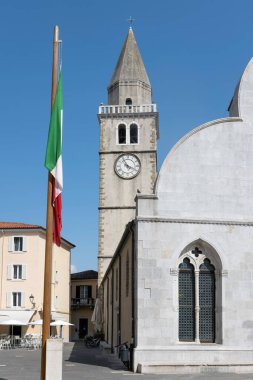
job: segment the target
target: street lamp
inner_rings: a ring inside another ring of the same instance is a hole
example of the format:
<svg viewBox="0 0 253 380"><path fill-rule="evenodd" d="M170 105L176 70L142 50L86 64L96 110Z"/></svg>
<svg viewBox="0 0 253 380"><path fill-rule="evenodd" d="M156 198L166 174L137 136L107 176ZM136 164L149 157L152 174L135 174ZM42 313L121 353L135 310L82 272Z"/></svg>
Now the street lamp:
<svg viewBox="0 0 253 380"><path fill-rule="evenodd" d="M29 298L30 302L32 303L33 307L35 306L34 297L32 293Z"/></svg>

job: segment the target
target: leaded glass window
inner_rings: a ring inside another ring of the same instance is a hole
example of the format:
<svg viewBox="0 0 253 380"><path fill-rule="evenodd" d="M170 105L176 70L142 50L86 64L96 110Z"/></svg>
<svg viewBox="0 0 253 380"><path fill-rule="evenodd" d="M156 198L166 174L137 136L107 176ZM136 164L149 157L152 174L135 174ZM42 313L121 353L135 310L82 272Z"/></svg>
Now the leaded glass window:
<svg viewBox="0 0 253 380"><path fill-rule="evenodd" d="M178 279L179 289L179 340L182 341L189 342L194 341L204 343L214 343L216 340L216 314L215 310L216 304L216 294L215 267L200 249L195 248L195 250L189 253L189 257L185 257L179 265L179 275Z"/></svg>
<svg viewBox="0 0 253 380"><path fill-rule="evenodd" d="M200 342L215 342L215 276L214 271L215 269L208 259L205 259L203 264L200 265L199 284L199 304L200 308L199 325L199 336Z"/></svg>
<svg viewBox="0 0 253 380"><path fill-rule="evenodd" d="M194 341L195 337L195 287L194 268L189 259L185 258L179 266L179 341Z"/></svg>

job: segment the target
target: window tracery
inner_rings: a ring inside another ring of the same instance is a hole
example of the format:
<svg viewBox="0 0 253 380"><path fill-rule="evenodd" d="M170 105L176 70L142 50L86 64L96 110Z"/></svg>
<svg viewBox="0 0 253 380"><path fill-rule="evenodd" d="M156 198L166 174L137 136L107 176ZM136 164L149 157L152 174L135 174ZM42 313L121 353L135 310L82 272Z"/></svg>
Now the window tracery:
<svg viewBox="0 0 253 380"><path fill-rule="evenodd" d="M216 288L215 267L212 263L206 252L196 247L193 250L189 251L182 256L178 267L178 293L179 315L179 341L189 342L214 343L216 339Z"/></svg>

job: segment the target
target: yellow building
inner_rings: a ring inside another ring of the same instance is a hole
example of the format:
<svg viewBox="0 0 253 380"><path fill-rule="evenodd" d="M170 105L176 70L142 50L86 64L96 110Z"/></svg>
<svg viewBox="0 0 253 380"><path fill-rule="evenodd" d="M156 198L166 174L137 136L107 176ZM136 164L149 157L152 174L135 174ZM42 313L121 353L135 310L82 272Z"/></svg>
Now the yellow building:
<svg viewBox="0 0 253 380"><path fill-rule="evenodd" d="M76 327L72 329L72 333L71 337L73 341L74 340L83 339L85 335L93 335L94 331L94 326L91 321L92 314L94 309L97 292L97 286L98 272L91 270L79 272L77 273L71 274L71 321Z"/></svg>
<svg viewBox="0 0 253 380"><path fill-rule="evenodd" d="M43 303L44 271L46 229L40 226L20 223L0 222L0 249L1 253L0 264L0 321L10 319L14 319L26 323L37 320L42 319ZM75 247L73 244L62 238L60 248L53 244L51 309L51 313L52 320L63 320L69 322L70 316L70 309L69 305L70 293L70 271L71 249ZM41 326L26 326L14 326L14 334L22 336L28 333L37 333L41 332ZM63 335L65 341L69 341L69 328L64 326ZM10 326L0 325L0 333L9 333ZM58 335L58 330L51 332Z"/></svg>

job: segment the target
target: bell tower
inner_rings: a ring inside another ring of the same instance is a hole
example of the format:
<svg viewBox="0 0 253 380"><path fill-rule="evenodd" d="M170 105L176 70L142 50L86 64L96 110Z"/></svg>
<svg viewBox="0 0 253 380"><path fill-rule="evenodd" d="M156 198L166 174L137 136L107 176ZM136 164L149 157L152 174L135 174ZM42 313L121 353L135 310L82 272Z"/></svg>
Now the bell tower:
<svg viewBox="0 0 253 380"><path fill-rule="evenodd" d="M124 231L126 224L135 217L135 198L137 191L147 194L152 194L157 172L158 115L156 106L151 99L152 90L134 35L132 28L130 27L110 83L108 87L108 105L100 105L98 116L100 128L100 175L99 198L99 228L98 279L99 285L103 277Z"/></svg>

